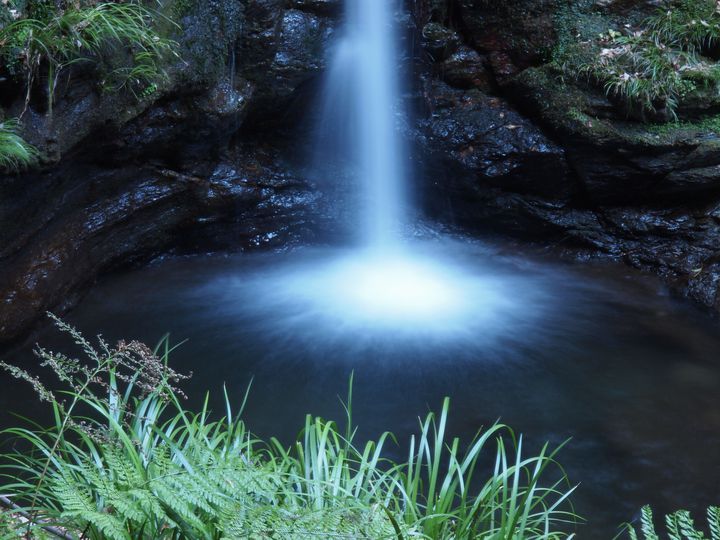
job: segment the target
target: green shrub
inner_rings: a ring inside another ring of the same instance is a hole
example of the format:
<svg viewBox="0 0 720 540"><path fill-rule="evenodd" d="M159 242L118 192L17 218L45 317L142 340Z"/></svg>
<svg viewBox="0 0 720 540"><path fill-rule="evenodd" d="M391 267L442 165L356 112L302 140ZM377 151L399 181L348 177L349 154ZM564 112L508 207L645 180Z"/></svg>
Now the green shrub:
<svg viewBox="0 0 720 540"><path fill-rule="evenodd" d="M37 159L37 150L23 139L19 133L20 126L18 119L11 119L0 122L0 169L12 171L16 171L26 167L34 163Z"/></svg>
<svg viewBox="0 0 720 540"><path fill-rule="evenodd" d="M547 446L534 456L523 456L522 443L506 426L496 425L478 435L465 452L459 440L447 438L448 400L438 415L430 414L420 424L420 433L411 440L408 461L396 463L386 458L385 446L394 439L389 433L359 446L352 423L352 390L346 404L347 428L342 431L335 423L308 416L296 443L288 448L275 439L264 442L252 436L226 397L226 410L219 419L212 420L207 398L201 412L191 413L182 406L183 393L175 386L183 377L169 368L167 341L159 354L136 342L93 346L73 329L57 321L75 340L89 359L89 363L39 349L38 355L68 389L61 394L50 391L36 377L20 369L3 364L12 374L29 382L54 411L55 425L46 430L34 427L7 429L2 436L17 441L18 449L5 454L3 492L10 493L31 521L18 534L54 524L73 535L96 539L223 538L307 539L325 537L383 539L438 538L469 539L474 538L561 539L576 518L567 502L572 489Z"/></svg>
<svg viewBox="0 0 720 540"><path fill-rule="evenodd" d="M0 54L10 68L21 73L27 80L27 101L40 68L45 66L49 110L52 110L53 99L59 76L68 66L81 62L92 62L108 69L102 81L105 88L117 89L126 87L140 91L163 76L161 64L166 55L174 53L176 45L173 41L163 37L153 28L157 13L139 3L133 2L122 3L104 2L94 5L71 7L60 11L50 8L30 13L38 17L21 18L0 29Z"/></svg>

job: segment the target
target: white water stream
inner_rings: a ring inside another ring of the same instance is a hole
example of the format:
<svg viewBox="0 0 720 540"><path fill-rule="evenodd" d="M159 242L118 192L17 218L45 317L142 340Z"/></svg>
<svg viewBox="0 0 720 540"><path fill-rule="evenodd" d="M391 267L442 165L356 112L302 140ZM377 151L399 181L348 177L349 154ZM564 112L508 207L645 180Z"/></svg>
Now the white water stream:
<svg viewBox="0 0 720 540"><path fill-rule="evenodd" d="M309 313L325 313L327 321L342 323L343 328L392 330L412 328L420 333L431 331L463 330L470 323L475 325L497 307L508 308L494 276L478 275L478 268L469 268L442 245L419 245L403 238L402 231L409 229L408 196L405 146L397 127L401 106L398 47L394 16L398 7L393 0L346 0L345 26L336 44L326 78L322 118L315 153L319 163L336 160L339 153L354 171L360 194L356 209L350 213L356 221L351 228L360 231L361 247L353 251L333 251L302 268L295 268L268 278L272 283L270 297L276 300L298 301L307 306ZM337 179L325 178L330 183Z"/></svg>

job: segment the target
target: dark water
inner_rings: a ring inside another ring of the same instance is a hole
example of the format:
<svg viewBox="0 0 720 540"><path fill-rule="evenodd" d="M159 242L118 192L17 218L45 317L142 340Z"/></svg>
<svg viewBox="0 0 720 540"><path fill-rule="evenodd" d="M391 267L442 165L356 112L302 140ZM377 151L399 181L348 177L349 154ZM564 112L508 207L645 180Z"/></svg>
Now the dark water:
<svg viewBox="0 0 720 540"><path fill-rule="evenodd" d="M337 395L344 396L351 371L355 371L354 412L362 437L373 437L388 428L404 440L417 428L417 417L439 407L444 396L452 396L451 431L466 439L498 418L523 433L531 446L573 439L559 457L573 481L580 484L574 498L577 510L589 520L578 531L580 538L612 538L619 524L632 519L643 504L652 503L659 512L685 508L699 512L720 501L720 335L717 324L687 304L673 300L656 281L622 268L556 265L474 244L439 243L422 245L412 263L386 282L366 278L346 253L316 250L223 257L203 257L164 261L146 269L108 279L95 288L68 318L88 336L101 332L109 339L140 339L153 344L168 331L176 342L187 340L171 358L176 369L195 372L189 388L192 401L198 402L207 388L220 396L223 382L239 402L249 381L254 380L245 420L258 435L277 435L289 442L298 431L307 412L342 419ZM10 411L39 415L27 388L4 377L0 423L8 425ZM63 347L56 333L48 328L33 339L47 347ZM5 357L27 365L32 362L29 344ZM387 288L368 298L362 287ZM351 293L342 289L345 280L351 280Z"/></svg>

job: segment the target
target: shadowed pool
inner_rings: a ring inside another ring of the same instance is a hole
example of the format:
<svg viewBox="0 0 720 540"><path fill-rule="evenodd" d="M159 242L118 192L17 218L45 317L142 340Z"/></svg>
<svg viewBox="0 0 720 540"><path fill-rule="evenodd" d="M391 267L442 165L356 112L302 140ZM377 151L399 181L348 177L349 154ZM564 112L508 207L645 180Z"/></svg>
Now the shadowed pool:
<svg viewBox="0 0 720 540"><path fill-rule="evenodd" d="M556 444L572 439L559 458L573 481L581 485L573 498L579 512L590 520L580 533L583 538L610 538L619 523L632 519L642 504L652 503L660 512L686 506L700 513L707 504L720 499L720 471L713 464L720 446L720 338L715 324L692 308L670 298L656 281L629 271L552 264L526 257L504 255L502 250L467 241L443 240L418 242L401 253L368 253L310 248L287 252L165 260L148 268L105 280L86 297L69 319L88 335L101 332L109 339L141 339L154 344L168 330L175 342L186 340L171 356L174 367L195 373L189 385L191 405L199 402L208 389L220 400L223 383L239 403L250 380L254 380L245 416L254 432L292 441L307 412L342 419L338 396L344 396L350 373L355 372L354 416L362 437L374 437L387 428L399 436L398 458L420 415L439 407L444 396L452 396L451 431L468 442L477 429L499 419L526 435L526 443L535 450L546 440ZM28 387L4 382L0 408L34 415ZM33 338L49 348L64 348L67 344L49 327ZM26 365L31 354L29 344L9 356Z"/></svg>

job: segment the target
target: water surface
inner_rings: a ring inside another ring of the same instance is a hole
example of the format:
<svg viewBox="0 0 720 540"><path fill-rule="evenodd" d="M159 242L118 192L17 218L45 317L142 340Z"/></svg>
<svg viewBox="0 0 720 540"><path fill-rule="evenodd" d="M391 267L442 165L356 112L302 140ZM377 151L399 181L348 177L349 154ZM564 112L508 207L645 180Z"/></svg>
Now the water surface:
<svg viewBox="0 0 720 540"><path fill-rule="evenodd" d="M531 447L573 439L560 456L572 480L581 484L573 501L590 523L580 529L580 538L611 538L618 524L631 519L642 505L650 502L663 512L685 506L699 512L720 500L720 469L716 466L720 440L720 337L716 324L691 306L673 299L656 280L622 268L560 265L473 242L443 239L419 242L404 253L383 254L309 248L286 252L173 259L102 281L68 318L89 336L101 332L109 339L140 339L153 344L168 331L175 342L186 340L171 358L176 369L195 372L190 384L191 404L198 403L206 389L220 395L223 383L239 402L251 378L254 382L245 416L252 430L261 435L275 435L289 442L297 433L307 412L341 419L338 395L344 396L350 374L355 371L355 416L362 437L374 437L387 428L404 440L416 429L418 416L439 407L444 396L452 396L452 433L468 440L478 428L499 419L525 434ZM38 414L28 388L4 378L0 406L3 426L9 423L7 410ZM53 349L66 346L49 327L33 339ZM28 363L30 344L10 354L11 361Z"/></svg>

